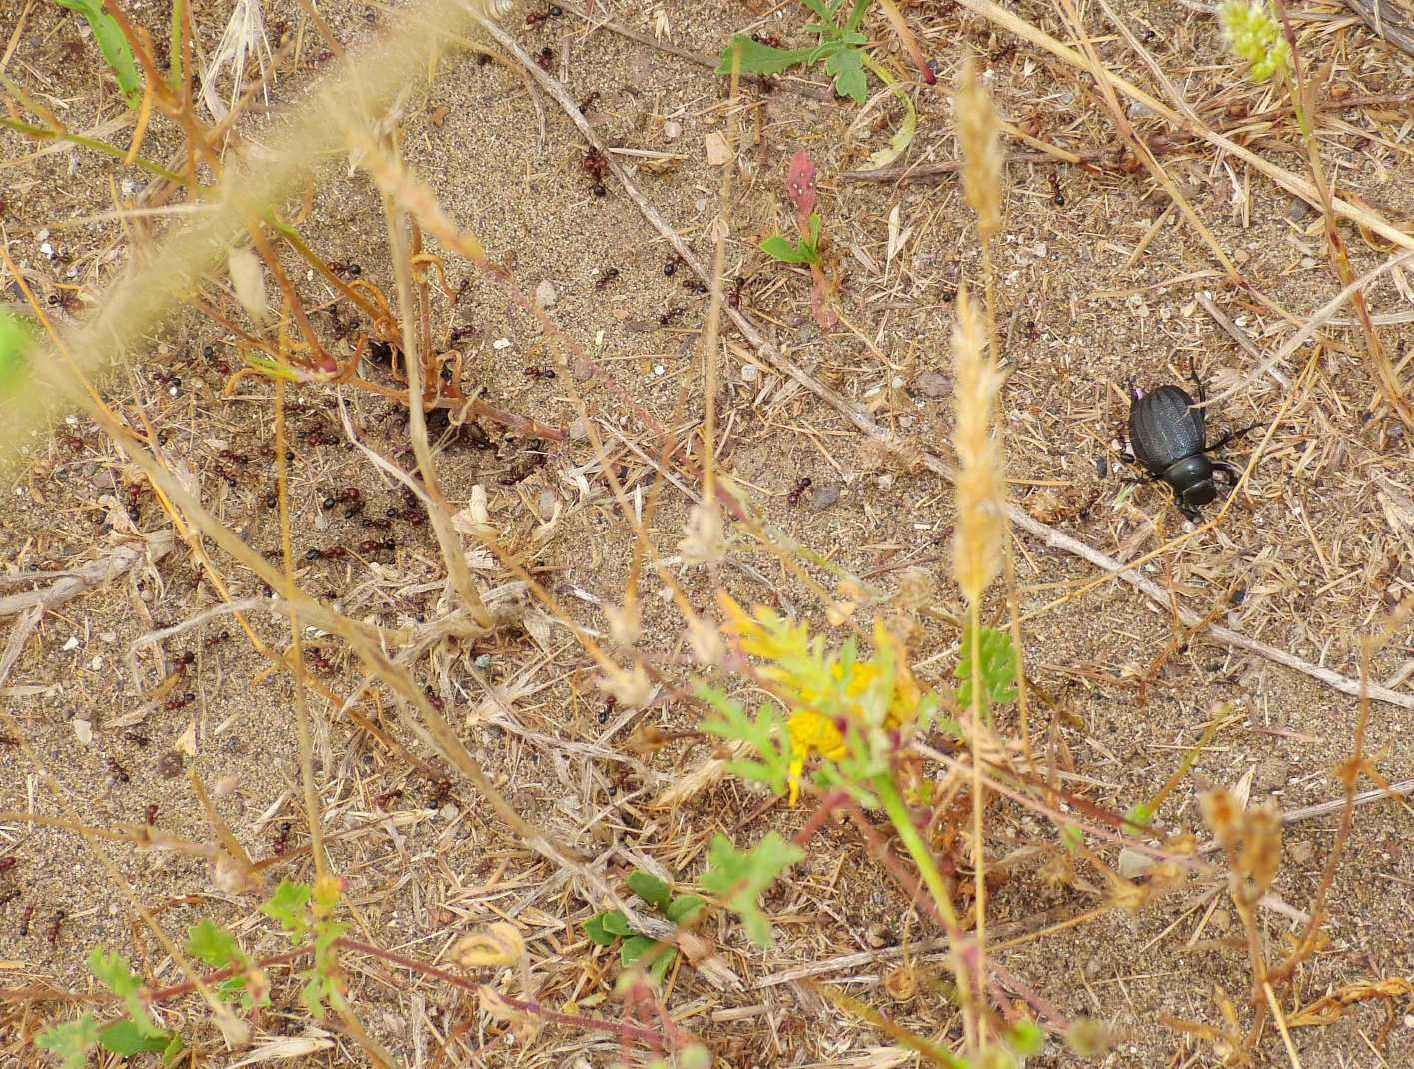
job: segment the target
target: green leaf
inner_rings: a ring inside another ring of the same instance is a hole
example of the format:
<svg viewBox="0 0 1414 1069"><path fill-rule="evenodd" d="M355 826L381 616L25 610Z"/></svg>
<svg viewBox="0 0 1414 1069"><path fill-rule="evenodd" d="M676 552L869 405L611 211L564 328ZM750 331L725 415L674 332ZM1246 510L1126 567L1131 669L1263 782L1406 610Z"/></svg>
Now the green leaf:
<svg viewBox="0 0 1414 1069"><path fill-rule="evenodd" d="M685 895L674 898L664 912L668 920L679 926L691 924L698 918L707 905L702 897L695 895Z"/></svg>
<svg viewBox="0 0 1414 1069"><path fill-rule="evenodd" d="M144 1052L161 1052L166 1051L175 1035L164 1030L148 1034L132 1019L124 1018L102 1029L97 1038L99 1044L104 1049L125 1058Z"/></svg>
<svg viewBox="0 0 1414 1069"><path fill-rule="evenodd" d="M856 0L850 16L843 28L846 35L850 37L860 24L871 0Z"/></svg>
<svg viewBox="0 0 1414 1069"><path fill-rule="evenodd" d="M188 953L209 966L220 969L245 962L245 957L234 935L222 927L208 920L204 920L188 929Z"/></svg>
<svg viewBox="0 0 1414 1069"><path fill-rule="evenodd" d="M22 374L25 364L25 354L35 340L34 330L28 320L7 311L0 311L0 391L4 390Z"/></svg>
<svg viewBox="0 0 1414 1069"><path fill-rule="evenodd" d="M664 881L643 870L635 870L627 879L628 886L637 896L660 911L666 910L672 898L671 889Z"/></svg>
<svg viewBox="0 0 1414 1069"><path fill-rule="evenodd" d="M88 22L104 59L113 71L130 107L136 107L142 98L141 83L134 54L117 20L103 10L102 0L55 0L62 6L78 13Z"/></svg>
<svg viewBox="0 0 1414 1069"><path fill-rule="evenodd" d="M63 1069L83 1069L87 1062L89 1051L98 1043L99 1031L97 1023L91 1014L86 1013L75 1021L63 1023L37 1033L34 1042L38 1048L52 1052L59 1058Z"/></svg>
<svg viewBox="0 0 1414 1069"><path fill-rule="evenodd" d="M1007 704L1016 699L1017 659L1009 631L983 627L980 631L980 674L983 687L980 706L986 711L994 705ZM958 703L961 708L969 708L972 703L972 665L973 651L972 632L970 628L965 630L959 662L954 674L961 682L958 695Z"/></svg>
<svg viewBox="0 0 1414 1069"><path fill-rule="evenodd" d="M617 937L625 937L635 934L624 914L616 909L603 914L603 929Z"/></svg>
<svg viewBox="0 0 1414 1069"><path fill-rule="evenodd" d="M631 966L657 946L659 942L651 937L638 934L634 934L623 941L620 950L620 961L625 966Z"/></svg>
<svg viewBox="0 0 1414 1069"><path fill-rule="evenodd" d="M302 942L309 926L308 909L311 892L310 885L285 880L279 885L269 901L261 906L261 912L277 922L290 934L292 942Z"/></svg>
<svg viewBox="0 0 1414 1069"><path fill-rule="evenodd" d="M779 262L795 264L806 263L810 261L810 251L802 244L793 243L781 235L773 235L762 242L760 246L761 250L773 259Z"/></svg>
<svg viewBox="0 0 1414 1069"><path fill-rule="evenodd" d="M301 1002L313 1018L322 1019L325 1014L324 1002L333 998L337 993L337 986L333 978L321 975L316 970L310 970L299 975L309 978L301 992Z"/></svg>
<svg viewBox="0 0 1414 1069"><path fill-rule="evenodd" d="M1043 1030L1033 1021L1023 1019L1016 1022L1006 1035L1006 1043L1016 1054L1024 1058L1039 1055L1045 1045L1046 1038Z"/></svg>
<svg viewBox="0 0 1414 1069"><path fill-rule="evenodd" d="M811 213L808 220L808 226L810 233L809 240L802 243L816 256L822 232L822 219L818 213Z"/></svg>
<svg viewBox="0 0 1414 1069"><path fill-rule="evenodd" d="M742 741L760 757L759 761L744 757L735 759L727 766L732 773L744 779L765 784L778 796L786 792L792 749L784 717L776 707L761 704L753 721L741 706L716 689L704 687L699 692L699 696L713 706L723 717L719 720L710 719L703 722L702 730L726 739Z"/></svg>
<svg viewBox="0 0 1414 1069"><path fill-rule="evenodd" d="M849 97L859 104L865 104L868 99L868 87L860 52L853 48L846 48L835 53L828 58L825 64L826 71L834 76L835 91L841 96Z"/></svg>
<svg viewBox="0 0 1414 1069"><path fill-rule="evenodd" d="M651 962L647 971L648 975L656 987L661 987L667 974L678 954L677 947L665 944L658 944L664 948Z"/></svg>
<svg viewBox="0 0 1414 1069"><path fill-rule="evenodd" d="M148 1035L166 1034L155 1025L140 994L142 986L141 978L132 972L128 959L119 953L108 953L100 947L93 950L88 959L89 970L116 995L123 1000L134 1023Z"/></svg>
<svg viewBox="0 0 1414 1069"><path fill-rule="evenodd" d="M1133 835L1147 830L1152 823L1154 814L1151 806L1146 803L1136 803L1129 811L1125 819L1125 830Z"/></svg>
<svg viewBox="0 0 1414 1069"><path fill-rule="evenodd" d="M734 35L724 50L716 75L730 75L732 71L734 50L740 49L740 61L739 72L743 75L774 75L808 61L813 50L808 48L798 49L779 49L762 44L745 35Z"/></svg>
<svg viewBox="0 0 1414 1069"><path fill-rule="evenodd" d="M584 922L581 927L588 938L598 946L606 947L612 945L619 936L605 928L605 921L614 911L609 911L597 915Z"/></svg>
<svg viewBox="0 0 1414 1069"><path fill-rule="evenodd" d="M702 887L721 896L728 908L739 915L748 935L758 946L767 947L772 943L770 924L758 906L758 900L783 871L804 857L804 851L771 831L751 851L741 852L724 836L719 834L714 837L709 850L709 866L702 879Z"/></svg>

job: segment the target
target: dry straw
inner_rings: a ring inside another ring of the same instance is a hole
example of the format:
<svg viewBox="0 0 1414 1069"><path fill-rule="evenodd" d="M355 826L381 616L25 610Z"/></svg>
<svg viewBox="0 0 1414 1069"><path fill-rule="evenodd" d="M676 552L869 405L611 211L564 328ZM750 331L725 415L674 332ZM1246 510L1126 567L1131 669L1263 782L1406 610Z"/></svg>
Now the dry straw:
<svg viewBox="0 0 1414 1069"><path fill-rule="evenodd" d="M1001 230L1004 177L1004 158L1000 137L1001 125L991 96L981 83L973 59L969 57L964 61L955 102L956 127L964 159L962 174L965 196L978 218L980 238L988 245Z"/></svg>
<svg viewBox="0 0 1414 1069"><path fill-rule="evenodd" d="M985 330L978 310L964 287L959 290L956 305L957 319L953 333L956 421L954 443L959 467L955 485L958 511L954 567L955 578L964 594L974 605L1001 570L1005 516L1005 484L1000 446L990 428L1003 378L990 354Z"/></svg>

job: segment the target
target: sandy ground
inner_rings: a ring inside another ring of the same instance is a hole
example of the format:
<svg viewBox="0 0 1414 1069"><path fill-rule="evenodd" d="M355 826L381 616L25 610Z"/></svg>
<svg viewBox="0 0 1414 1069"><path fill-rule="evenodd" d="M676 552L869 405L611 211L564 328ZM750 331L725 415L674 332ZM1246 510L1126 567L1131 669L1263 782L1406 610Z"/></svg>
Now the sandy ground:
<svg viewBox="0 0 1414 1069"><path fill-rule="evenodd" d="M581 166L584 143L557 106L505 67L455 55L402 102L406 161L528 292L548 282L552 315L598 362L586 379L491 285L449 257L448 285L464 295L432 307L438 345L464 352L463 380L498 406L570 431L564 443L457 439L438 458L444 493L460 505L485 486L492 523L572 618L601 633L623 594L635 545L565 389L570 375L596 409L606 444L637 508L654 496L654 469L624 443L661 448L611 387L617 385L683 440L701 423L703 383L697 343L708 299L611 177L601 198ZM1198 303L1206 293L1267 352L1292 330L1271 308L1225 286L1208 249L1146 174L1013 162L999 265L1011 491L1036 516L1123 560L1152 550L1183 525L1160 489L1121 483L1125 384L1180 381L1191 359L1219 387L1253 366ZM171 555L45 616L0 693L39 767L15 744L0 748L0 808L57 815L51 781L88 828L146 823L191 843L213 837L189 776L199 775L223 821L271 878L309 878L291 692L227 616L132 659L132 641L219 603L182 544ZM888 136L848 143L855 105L749 84L740 94L747 139L733 199L725 278L781 351L905 438L939 451L951 424L949 339L955 290L981 270L970 214L952 177L901 185L841 179ZM1157 816L1205 838L1195 799L1206 785L1239 785L1289 811L1341 796L1333 765L1350 752L1358 703L1272 663L1195 638L1141 688L1138 678L1173 637L1169 616L1115 583L1051 608L1096 570L1022 539L1019 567L1029 669L1066 713L1039 736L1087 800L1123 812L1164 785L1215 714L1222 725ZM1144 568L1202 613L1229 599L1218 620L1310 661L1358 676L1358 638L1414 587L1414 464L1401 427L1366 413L1377 388L1358 330L1332 328L1243 496L1221 526ZM644 757L627 745L644 726L692 733L701 710L672 698L631 714L607 707L590 659L564 628L550 624L438 649L415 670L518 810L623 876L645 857L690 885L716 830L747 841L805 818L730 780L668 813L647 804L713 753L691 733ZM423 760L421 769L316 701L317 774L330 848L360 938L405 955L438 961L458 934L508 916L526 933L544 1001L611 1016L615 965L577 930L593 910L402 730L385 697L361 709ZM869 958L820 973L912 1030L935 1037L957 1027L941 955L913 953L932 933L845 823L822 832L806 861L765 899L781 938L762 954L725 918L711 926L744 990L724 994L682 969L667 1004L731 1065L894 1065L887 1035L841 1016L782 972L862 950ZM892 591L910 566L936 573L940 609L959 605L948 573L951 488L882 454L835 413L776 373L730 330L719 395L723 462L773 526L848 571ZM0 840L0 986L88 987L83 959L96 944L124 950L160 985L179 975L135 917L139 901L175 933L205 916L230 925L253 955L283 949L252 897L220 890L200 857L145 851L7 818ZM1221 1027L1220 994L1241 1003L1252 983L1241 924L1212 881L999 952L999 960L1067 1017L1105 1020L1119 1040L1100 1065L1216 1065L1213 1046L1160 1024L1166 1017ZM646 196L704 257L721 171L707 162L707 138L724 130L730 103L708 69L564 15L527 26L521 10L506 21L529 52L543 49L608 145L655 154L630 157ZM294 536L302 586L354 617L398 628L436 618L444 570L426 525L366 526L403 499L342 437L332 390L294 391ZM206 505L257 549L276 557L271 388L255 380L221 396L237 358L219 326L184 312L153 342L151 358L107 387L113 408L157 427L169 455L198 475ZM1414 822L1406 805L1362 806L1331 892L1328 940L1281 998L1288 1012L1346 984L1414 975ZM63 571L110 551L135 479L94 425L77 417L34 451L0 511L0 595L28 571ZM1260 293L1301 320L1336 291L1316 215L1237 161L1184 141L1163 156L1169 173ZM110 160L65 148L34 159L35 144L4 131L4 225L10 253L46 297L66 283L97 299L126 241L112 220L77 222L110 207ZM1005 115L1046 141L1116 159L1124 150L1091 79L944 3L905 9L949 86L963 45L976 51ZM609 1064L616 1041L554 1027L521 1053L455 989L356 957L348 962L355 1004L371 1032L409 1065L430 1064L447 1032L470 1021L456 1064ZM1036 814L998 803L989 812L988 854L1018 858L993 890L989 923L1019 936L1095 908L1111 894L1096 868L1058 886L1039 870L1057 832ZM1337 110L1323 128L1322 150L1342 189L1394 221L1414 219L1408 100ZM1236 130L1277 103L1231 76L1214 20L1170 4L1141 4L1125 14L1208 120ZM819 163L828 258L845 324L824 332L810 319L808 276L767 262L756 243L789 225L784 163L803 148ZM44 6L30 11L8 73L85 130L122 110L62 49L81 38L75 19ZM321 253L393 293L379 198L368 178L339 167L323 177L304 228ZM1292 1031L1304 1067L1399 1065L1414 1061L1409 1000L1359 1004L1336 1024ZM1341 98L1407 93L1414 63L1321 8L1302 33ZM669 3L613 10L617 21L709 54L742 26L804 43L801 11ZM819 599L742 533L721 582L732 593L828 628ZM1338 814L1290 825L1274 893L1295 911L1307 909L1338 831ZM1374 770L1393 782L1414 770L1409 711L1374 704L1364 746ZM645 574L645 647L666 658L685 654L682 619L651 572ZM351 416L370 445L406 461L406 426L387 401L353 393ZM949 100L923 90L912 162L954 159ZM66 1008L10 1001L0 1019L0 1052L26 1065L31 1031ZM1216 425L1270 424L1288 393L1269 378L1218 411ZM956 632L927 622L913 644L923 679L945 681L956 658ZM660 554L675 554L690 501L663 485L649 531ZM1249 136L1249 148L1300 173L1304 162L1290 123ZM264 1033L306 1032L294 985L277 982ZM391 13L357 6L330 15L344 40L374 31ZM361 675L332 640L320 681L346 695ZM1277 960L1302 926L1264 909L1261 935ZM1385 681L1413 655L1406 629L1375 658L1371 676ZM1408 311L1408 294L1386 276L1368 294L1374 312ZM472 667L513 700L515 724L499 726ZM309 1064L347 1064L364 1056L338 1031ZM710 576L672 564L696 608L711 606ZM917 968L921 993L902 1000L886 981L903 960ZM150 493L137 499L136 531L171 530ZM1118 37L1097 38L1113 68L1146 77ZM162 698L143 699L189 650L195 662ZM1345 228L1358 271L1386 254ZM260 594L260 581L225 562L233 597ZM362 515L321 506L349 486L363 495ZM254 633L282 650L285 625L255 614ZM1017 10L1059 36L1056 11L1028 3ZM1408 323L1382 331L1394 359L1409 349ZM224 24L225 8L199 15L208 50ZM1267 1065L1287 1058L1270 1027L1256 1056ZM144 154L163 159L178 143L158 128ZM1074 1062L1054 1041L1032 1065ZM512 578L489 561L476 574L488 587ZM198 1005L177 1013L211 1042ZM290 97L307 71L280 82L272 102ZM1300 379L1309 346L1278 370ZM586 759L570 745L590 743L615 757ZM1131 108L1141 134L1163 124ZM897 53L882 18L870 30ZM338 545L345 559L304 559Z"/></svg>

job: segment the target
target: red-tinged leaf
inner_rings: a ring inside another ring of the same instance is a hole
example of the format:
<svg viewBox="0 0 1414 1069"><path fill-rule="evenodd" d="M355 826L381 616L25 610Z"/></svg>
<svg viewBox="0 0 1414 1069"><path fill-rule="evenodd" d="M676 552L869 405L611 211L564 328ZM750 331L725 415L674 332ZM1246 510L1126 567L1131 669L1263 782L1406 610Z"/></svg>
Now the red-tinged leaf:
<svg viewBox="0 0 1414 1069"><path fill-rule="evenodd" d="M817 197L815 186L816 176L816 168L813 160L808 153L802 150L796 153L790 162L787 173L785 187L787 196L795 209L797 218L804 232L806 221L815 209Z"/></svg>

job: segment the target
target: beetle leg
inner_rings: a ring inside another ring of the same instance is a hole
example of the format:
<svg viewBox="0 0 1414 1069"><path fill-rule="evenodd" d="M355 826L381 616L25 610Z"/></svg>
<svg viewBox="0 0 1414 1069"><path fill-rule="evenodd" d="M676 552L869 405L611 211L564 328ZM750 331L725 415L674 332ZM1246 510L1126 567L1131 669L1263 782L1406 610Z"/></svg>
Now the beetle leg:
<svg viewBox="0 0 1414 1069"><path fill-rule="evenodd" d="M1241 473L1233 465L1225 462L1214 462L1212 466L1215 471L1219 471L1227 475L1234 485L1241 479Z"/></svg>
<svg viewBox="0 0 1414 1069"><path fill-rule="evenodd" d="M1190 354L1190 376L1196 385L1199 403L1202 404L1206 402L1206 395L1205 384L1196 371L1196 357Z"/></svg>

